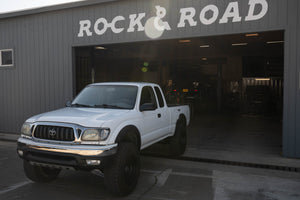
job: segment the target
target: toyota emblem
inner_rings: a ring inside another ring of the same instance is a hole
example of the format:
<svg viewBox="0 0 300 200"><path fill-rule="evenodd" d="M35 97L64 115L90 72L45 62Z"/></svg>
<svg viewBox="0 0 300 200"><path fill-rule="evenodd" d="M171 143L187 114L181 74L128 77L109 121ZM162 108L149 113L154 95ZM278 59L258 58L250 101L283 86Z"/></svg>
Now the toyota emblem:
<svg viewBox="0 0 300 200"><path fill-rule="evenodd" d="M56 130L54 129L50 129L48 132L51 137L55 136L56 134Z"/></svg>

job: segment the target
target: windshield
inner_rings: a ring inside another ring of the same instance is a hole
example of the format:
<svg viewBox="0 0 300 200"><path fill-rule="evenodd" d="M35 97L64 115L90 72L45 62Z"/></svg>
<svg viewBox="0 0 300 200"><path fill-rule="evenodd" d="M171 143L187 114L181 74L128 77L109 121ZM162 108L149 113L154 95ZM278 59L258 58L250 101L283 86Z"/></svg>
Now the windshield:
<svg viewBox="0 0 300 200"><path fill-rule="evenodd" d="M124 109L133 109L135 105L137 95L138 87L134 86L129 86L109 85L100 85L96 86L89 86L83 89L80 93L71 104L72 107L88 107L101 108Z"/></svg>

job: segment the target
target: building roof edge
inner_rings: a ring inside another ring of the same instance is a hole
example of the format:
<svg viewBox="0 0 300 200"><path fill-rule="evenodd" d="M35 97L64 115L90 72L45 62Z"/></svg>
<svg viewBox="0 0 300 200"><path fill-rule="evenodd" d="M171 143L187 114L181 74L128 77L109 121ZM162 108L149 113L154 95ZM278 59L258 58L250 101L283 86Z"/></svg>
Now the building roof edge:
<svg viewBox="0 0 300 200"><path fill-rule="evenodd" d="M17 11L13 12L0 14L0 20L3 19L17 17L23 16L36 14L54 11L69 9L80 7L88 6L98 4L116 1L118 0L84 0L86 1L82 1L69 3L55 5L43 7L30 9L26 10Z"/></svg>

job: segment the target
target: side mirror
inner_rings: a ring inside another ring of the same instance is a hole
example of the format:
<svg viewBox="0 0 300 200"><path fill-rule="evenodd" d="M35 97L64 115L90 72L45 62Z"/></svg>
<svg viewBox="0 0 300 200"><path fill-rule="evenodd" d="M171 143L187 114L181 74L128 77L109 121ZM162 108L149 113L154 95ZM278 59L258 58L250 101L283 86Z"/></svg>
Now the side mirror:
<svg viewBox="0 0 300 200"><path fill-rule="evenodd" d="M67 107L71 107L72 101L67 101L65 105Z"/></svg>
<svg viewBox="0 0 300 200"><path fill-rule="evenodd" d="M141 112L146 111L151 111L156 109L156 105L153 103L145 103L140 106L140 110Z"/></svg>

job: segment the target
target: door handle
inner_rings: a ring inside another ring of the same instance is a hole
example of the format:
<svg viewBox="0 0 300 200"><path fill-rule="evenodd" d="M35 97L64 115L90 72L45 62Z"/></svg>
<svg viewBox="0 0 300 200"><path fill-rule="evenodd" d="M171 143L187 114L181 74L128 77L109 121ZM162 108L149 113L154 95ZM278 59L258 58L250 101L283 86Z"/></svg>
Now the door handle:
<svg viewBox="0 0 300 200"><path fill-rule="evenodd" d="M159 119L160 117L161 119L161 114L160 113L157 115Z"/></svg>

